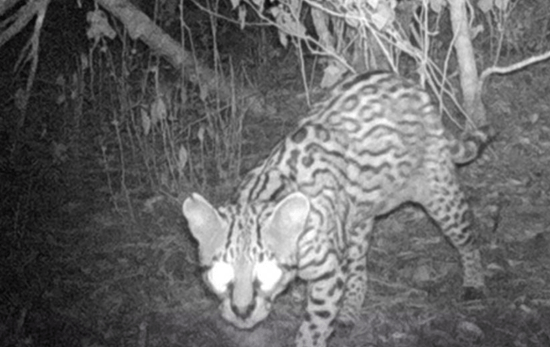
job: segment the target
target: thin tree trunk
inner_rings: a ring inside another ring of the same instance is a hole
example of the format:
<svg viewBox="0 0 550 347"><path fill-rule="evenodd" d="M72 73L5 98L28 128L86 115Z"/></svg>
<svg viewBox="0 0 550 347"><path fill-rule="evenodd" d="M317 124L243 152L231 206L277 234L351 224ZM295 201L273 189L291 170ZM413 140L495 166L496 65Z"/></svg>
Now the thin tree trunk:
<svg viewBox="0 0 550 347"><path fill-rule="evenodd" d="M475 126L485 125L487 122L485 109L481 99L481 94L478 89L479 79L475 60L474 51L471 40L468 22L467 7L466 0L448 0L450 7L450 11L453 30L455 36L454 42L459 68L459 72L464 106L466 111L473 121ZM473 126L469 123L468 127Z"/></svg>

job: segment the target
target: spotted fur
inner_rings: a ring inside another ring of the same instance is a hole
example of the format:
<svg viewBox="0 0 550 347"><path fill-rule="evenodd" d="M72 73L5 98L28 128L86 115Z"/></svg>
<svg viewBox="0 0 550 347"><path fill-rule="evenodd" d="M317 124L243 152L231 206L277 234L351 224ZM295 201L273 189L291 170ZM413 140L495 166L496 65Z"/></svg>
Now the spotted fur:
<svg viewBox="0 0 550 347"><path fill-rule="evenodd" d="M206 281L221 300L222 316L237 327L247 329L254 327L268 316L276 296L297 276L307 281L307 300L304 319L297 334L296 346L324 346L333 329L335 318L344 323L352 323L357 320L366 292L366 260L369 236L375 217L389 212L406 201L419 202L459 252L464 271L463 284L467 291L482 292L484 282L479 252L474 245L474 236L470 229L468 208L455 173L455 164L472 160L483 137L473 136L465 142L457 140L445 131L440 116L427 93L418 86L391 73L379 72L354 76L340 83L323 102L317 104L293 132L279 143L265 160L247 174L230 204L215 209L200 195L194 194L183 203L183 211L193 235L199 241L201 261L207 268L205 275Z"/></svg>

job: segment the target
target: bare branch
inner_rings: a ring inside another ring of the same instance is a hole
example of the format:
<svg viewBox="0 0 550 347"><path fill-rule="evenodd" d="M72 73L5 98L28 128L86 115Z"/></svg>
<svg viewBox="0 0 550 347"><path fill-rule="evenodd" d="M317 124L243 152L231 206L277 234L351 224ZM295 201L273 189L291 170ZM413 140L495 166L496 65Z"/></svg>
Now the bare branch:
<svg viewBox="0 0 550 347"><path fill-rule="evenodd" d="M39 13L43 10L44 12L47 7L50 0L32 0L20 9L13 15L4 20L0 25L1 30L0 39L0 47L1 47L14 36L18 33ZM2 11L12 7L15 3L10 0L2 5L0 3L0 16L3 12Z"/></svg>
<svg viewBox="0 0 550 347"><path fill-rule="evenodd" d="M155 53L166 58L171 65L177 68L183 67L189 79L209 91L216 91L221 98L228 100L232 97L231 87L224 78L208 67L205 63L198 61L188 52L183 48L181 44L168 35L147 16L127 0L98 0L98 3L123 23L132 39L139 39L149 46ZM263 103L259 100L253 91L248 90L244 93L251 95L248 99L250 107L258 113L263 111Z"/></svg>
<svg viewBox="0 0 550 347"><path fill-rule="evenodd" d="M24 126L26 113L26 109L36 74L39 58L39 49L40 35L48 5L51 0L42 0L35 3L37 16L33 33L30 39L27 43L25 47L21 52L16 67L22 61L26 62L31 61L30 73L27 80L26 89L20 104L21 116L18 125L18 129L20 129ZM28 55L24 53L28 51Z"/></svg>
<svg viewBox="0 0 550 347"><path fill-rule="evenodd" d="M522 69L523 68L530 65L546 60L550 58L550 51L543 54L535 56L529 58L506 67L500 67L494 66L484 70L480 77L481 83L489 76L492 74L505 74Z"/></svg>
<svg viewBox="0 0 550 347"><path fill-rule="evenodd" d="M6 12L12 8L19 0L6 0L2 2L0 2L0 16L4 15L5 13Z"/></svg>

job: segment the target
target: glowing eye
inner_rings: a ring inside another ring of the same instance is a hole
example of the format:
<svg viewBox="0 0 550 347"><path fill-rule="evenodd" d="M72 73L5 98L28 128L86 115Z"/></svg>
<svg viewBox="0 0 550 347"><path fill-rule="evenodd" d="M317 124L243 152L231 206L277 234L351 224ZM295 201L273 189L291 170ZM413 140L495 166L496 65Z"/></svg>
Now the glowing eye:
<svg viewBox="0 0 550 347"><path fill-rule="evenodd" d="M234 278L234 272L233 268L230 264L223 262L215 262L207 275L208 279L215 291L222 293L226 291L228 285Z"/></svg>
<svg viewBox="0 0 550 347"><path fill-rule="evenodd" d="M256 265L255 274L260 283L260 289L265 292L270 291L274 288L281 278L283 273L281 269L277 265L275 261L266 261Z"/></svg>

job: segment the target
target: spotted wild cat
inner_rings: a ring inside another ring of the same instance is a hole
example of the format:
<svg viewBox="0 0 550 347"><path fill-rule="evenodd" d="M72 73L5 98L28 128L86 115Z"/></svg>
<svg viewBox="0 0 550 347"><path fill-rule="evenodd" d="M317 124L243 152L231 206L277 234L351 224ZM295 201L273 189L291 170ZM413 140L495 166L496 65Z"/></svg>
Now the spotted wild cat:
<svg viewBox="0 0 550 347"><path fill-rule="evenodd" d="M221 311L224 318L239 328L252 328L268 316L276 296L297 276L307 281L307 300L305 317L299 329L296 340L296 346L326 346L335 318L344 323L353 323L364 300L366 288L366 263L368 240L375 217L389 212L404 202L410 201L420 203L459 252L463 268L463 285L467 293L483 292L484 282L479 252L474 245L474 236L469 229L469 211L455 174L455 163L468 162L476 156L479 146L486 138L480 133L464 141L457 140L444 130L440 115L425 91L415 84L389 72L374 72L351 77L338 84L325 100L316 105L294 132L280 142L263 162L247 174L231 204L215 208L197 193L185 200L182 209L193 235L199 242L201 263L206 267L205 280L221 300Z"/></svg>

